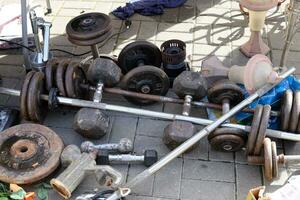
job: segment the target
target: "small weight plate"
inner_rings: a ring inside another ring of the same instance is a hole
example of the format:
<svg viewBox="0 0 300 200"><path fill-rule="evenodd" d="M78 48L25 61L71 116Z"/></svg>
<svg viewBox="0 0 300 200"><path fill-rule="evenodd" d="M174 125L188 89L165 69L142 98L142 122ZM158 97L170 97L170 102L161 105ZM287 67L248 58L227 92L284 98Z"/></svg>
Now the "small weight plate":
<svg viewBox="0 0 300 200"><path fill-rule="evenodd" d="M30 82L28 89L27 104L28 110L28 114L31 121L38 122L42 122L45 116L47 110L46 105L45 103L41 101L40 96L44 91L44 74L41 72L36 72L33 76Z"/></svg>
<svg viewBox="0 0 300 200"><path fill-rule="evenodd" d="M251 128L248 137L247 145L246 149L247 153L248 156L252 156L254 154L254 150L256 142L257 135L259 130L259 127L262 116L263 110L263 106L261 105L257 105L253 118Z"/></svg>
<svg viewBox="0 0 300 200"><path fill-rule="evenodd" d="M36 124L20 124L1 132L0 143L0 180L7 183L24 184L30 184L38 181L46 177L56 169L60 162L60 155L63 149L63 143L60 137L52 130L44 126Z"/></svg>
<svg viewBox="0 0 300 200"><path fill-rule="evenodd" d="M273 171L272 169L273 178L277 178L279 173L278 165L277 156L277 149L276 144L275 142L271 142L272 154L272 165Z"/></svg>
<svg viewBox="0 0 300 200"><path fill-rule="evenodd" d="M92 13L86 13L78 16L69 21L69 22L66 27L66 34L71 38L81 40L85 40L94 39L101 36L102 35L112 28L111 21L110 17L107 15L103 13L94 12Z"/></svg>
<svg viewBox="0 0 300 200"><path fill-rule="evenodd" d="M46 83L46 87L47 91L51 91L49 90L53 87L55 87L55 75L57 67L59 63L59 61L55 58L53 58L49 60L46 65L45 69Z"/></svg>
<svg viewBox="0 0 300 200"><path fill-rule="evenodd" d="M290 132L294 132L296 131L299 119L300 109L300 91L295 91L293 97L293 101L291 114L290 118L289 129Z"/></svg>
<svg viewBox="0 0 300 200"><path fill-rule="evenodd" d="M123 77L120 84L121 88L125 90L141 93L146 94L158 95L163 96L167 94L170 84L169 79L165 72L162 70L156 67L152 66L142 66L133 69L124 76ZM155 103L155 101L135 98L124 96L127 100L135 104L142 105L148 105L154 103Z"/></svg>
<svg viewBox="0 0 300 200"><path fill-rule="evenodd" d="M227 79L223 79L216 82L212 87L208 89L208 95L207 95L209 102L215 103L218 104L222 104L222 103L224 99L228 99L230 103L231 106L234 105L238 104L240 102L244 99L242 89L236 84Z"/></svg>
<svg viewBox="0 0 300 200"><path fill-rule="evenodd" d="M27 73L22 86L20 96L20 109L21 117L26 120L29 120L28 111L27 103L28 89L30 82L32 78L35 73L34 71L31 71Z"/></svg>
<svg viewBox="0 0 300 200"><path fill-rule="evenodd" d="M266 129L267 129L270 116L271 106L269 105L264 105L263 108L262 116L259 124L259 128L255 144L254 150L254 154L255 156L259 156L262 148L263 147L263 143L266 135Z"/></svg>
<svg viewBox="0 0 300 200"><path fill-rule="evenodd" d="M290 89L286 90L283 96L281 106L282 104L281 111L281 130L286 131L288 130L292 108L293 100L293 94L292 90L288 90Z"/></svg>
<svg viewBox="0 0 300 200"><path fill-rule="evenodd" d="M223 127L224 128L218 128L214 131L209 134L208 137L209 142L213 148L220 151L235 152L241 150L241 149L245 144L247 139L247 135L244 131L240 129Z"/></svg>
<svg viewBox="0 0 300 200"><path fill-rule="evenodd" d="M68 66L66 71L65 80L65 84L67 96L73 98L81 98L83 95L83 90L81 84L85 84L86 82L85 74L84 74L83 70L79 67L79 63L77 62L71 62Z"/></svg>
<svg viewBox="0 0 300 200"><path fill-rule="evenodd" d="M125 74L131 70L141 65L152 65L150 66L160 67L162 62L161 52L159 48L155 45L149 42L145 41L136 41L134 42L129 44L123 48L118 57L118 64L121 69L122 69L122 73Z"/></svg>
<svg viewBox="0 0 300 200"><path fill-rule="evenodd" d="M265 138L264 143L264 172L266 179L271 180L273 176L271 175L273 175L272 160L272 155L271 140L269 138Z"/></svg>
<svg viewBox="0 0 300 200"><path fill-rule="evenodd" d="M65 97L67 94L66 95L65 82L65 73L68 66L70 62L70 59L66 59L66 60L61 61L57 67L56 74L56 84L59 90L60 95Z"/></svg>
<svg viewBox="0 0 300 200"><path fill-rule="evenodd" d="M102 42L106 40L111 36L112 32L112 30L110 30L105 34L100 36L92 39L86 40L80 40L68 37L68 39L71 43L81 46L91 46Z"/></svg>

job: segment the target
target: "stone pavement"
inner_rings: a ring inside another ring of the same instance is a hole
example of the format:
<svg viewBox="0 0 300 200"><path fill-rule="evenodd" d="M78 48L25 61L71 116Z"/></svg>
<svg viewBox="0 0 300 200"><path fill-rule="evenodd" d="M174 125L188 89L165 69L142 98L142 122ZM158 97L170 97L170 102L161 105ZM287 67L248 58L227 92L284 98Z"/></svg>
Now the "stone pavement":
<svg viewBox="0 0 300 200"><path fill-rule="evenodd" d="M234 0L188 0L186 4L179 8L167 9L162 16L147 17L136 14L131 18L133 27L127 32L113 38L101 49L101 53L113 54L117 55L126 44L136 40L147 40L159 46L164 41L170 39L179 39L187 42L187 54L194 70L200 70L202 59L209 54L216 54L227 65L244 65L248 59L239 52L239 46L247 40L250 34L245 17L240 14L238 2ZM133 194L127 199L136 200L142 199L147 200L173 200L177 199L186 200L244 200L248 190L253 187L265 184L268 191L273 191L282 185L290 173L294 171L297 167L285 166L281 168L280 178L272 182L264 181L262 168L254 166L247 166L243 152L233 153L223 153L212 150L208 144L207 139L202 139L197 149L178 158L139 186L133 189ZM163 129L169 122L151 118L141 117L114 112L109 112L112 121L110 133L100 140L93 142L115 142L124 136L134 140L134 151L141 154L144 149L156 149L160 157L166 155L169 151L162 142ZM52 0L53 13L45 18L53 23L51 31L51 48L58 48L77 53L82 53L90 48L84 47L77 47L70 43L65 36L65 26L71 18L85 12L103 12L108 14L115 8L123 5L127 0L86 0L80 1ZM64 140L65 144L79 144L85 139L72 130L72 123L76 108L64 107L55 112L49 112L44 123L58 133ZM271 48L270 57L275 65L279 64L282 49L285 24L282 6L277 12L270 12L264 31L264 38ZM14 52L6 52L0 55L0 73L3 77L3 86L15 88L20 88L24 75L22 55L18 54ZM141 165L115 165L121 171L127 181L146 168ZM181 109L179 105L158 103L144 108L163 112L180 113ZM73 197L85 192L99 188L91 175L79 187L74 193ZM289 154L299 154L300 144L296 144L278 141L279 151ZM297 35L290 55L288 65L296 66L300 52L299 39L300 35ZM105 95L105 101L113 104L137 107L129 103L121 97L112 95ZM18 98L2 96L0 98L0 105L19 106ZM124 23L112 16L115 33L123 29ZM206 112L202 109L193 108L192 116L206 117ZM0 0L0 5L17 2L19 0ZM51 190L49 200L61 199ZM67 57L68 55L55 52L55 57ZM34 2L44 4L44 0ZM296 73L300 73L299 67Z"/></svg>

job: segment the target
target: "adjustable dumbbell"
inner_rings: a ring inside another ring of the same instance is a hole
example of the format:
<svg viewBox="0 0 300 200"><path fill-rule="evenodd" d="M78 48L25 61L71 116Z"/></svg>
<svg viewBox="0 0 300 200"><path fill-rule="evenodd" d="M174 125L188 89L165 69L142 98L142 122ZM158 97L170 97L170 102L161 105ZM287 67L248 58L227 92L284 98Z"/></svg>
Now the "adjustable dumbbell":
<svg viewBox="0 0 300 200"><path fill-rule="evenodd" d="M94 150L103 151L101 150L114 151L118 151L122 153L127 153L132 152L133 148L133 144L131 140L127 138L122 138L119 143L100 144L97 144L97 145L89 141L86 141L81 144L81 151L85 152L89 152Z"/></svg>
<svg viewBox="0 0 300 200"><path fill-rule="evenodd" d="M96 160L97 164L104 165L109 165L112 163L142 163L147 167L148 167L155 163L158 159L158 155L156 151L154 150L145 150L144 154L142 155L122 154L117 155L111 154L108 153L110 152L103 150L99 150L101 151L98 151Z"/></svg>
<svg viewBox="0 0 300 200"><path fill-rule="evenodd" d="M189 116L191 108L191 103L193 99L201 99L206 96L207 92L207 87L205 79L199 73L190 71L184 71L174 80L173 87L174 91L179 97L184 99L182 115ZM174 120L173 122L166 126L164 130L163 141L166 146L171 149L175 148L190 138L195 134L196 130L195 126L191 122Z"/></svg>

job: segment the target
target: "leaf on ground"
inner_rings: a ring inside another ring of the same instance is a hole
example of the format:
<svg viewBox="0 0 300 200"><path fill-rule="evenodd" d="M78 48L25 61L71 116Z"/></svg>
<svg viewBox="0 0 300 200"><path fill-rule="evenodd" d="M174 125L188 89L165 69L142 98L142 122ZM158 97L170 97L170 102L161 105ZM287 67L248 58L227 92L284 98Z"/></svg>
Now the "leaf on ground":
<svg viewBox="0 0 300 200"><path fill-rule="evenodd" d="M21 189L16 192L11 193L9 197L14 200L23 200L26 194L26 192L22 189Z"/></svg>

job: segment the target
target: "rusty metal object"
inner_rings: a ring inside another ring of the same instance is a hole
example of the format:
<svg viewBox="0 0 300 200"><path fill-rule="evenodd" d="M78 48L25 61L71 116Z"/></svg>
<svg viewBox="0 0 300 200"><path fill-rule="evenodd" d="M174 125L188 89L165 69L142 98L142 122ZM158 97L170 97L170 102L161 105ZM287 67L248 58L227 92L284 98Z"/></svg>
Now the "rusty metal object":
<svg viewBox="0 0 300 200"><path fill-rule="evenodd" d="M30 184L38 181L46 177L54 171L59 166L59 158L63 148L63 143L59 136L52 130L44 126L36 124L21 124L7 129L1 133L0 142L0 180L7 183L24 184Z"/></svg>
<svg viewBox="0 0 300 200"><path fill-rule="evenodd" d="M27 101L28 115L30 120L36 122L42 122L45 116L47 111L45 102L41 101L40 99L40 95L43 94L44 90L44 74L41 72L35 72L31 80L28 88Z"/></svg>
<svg viewBox="0 0 300 200"><path fill-rule="evenodd" d="M272 156L272 174L273 178L278 177L279 173L278 165L277 156L277 147L275 142L273 141L271 142Z"/></svg>
<svg viewBox="0 0 300 200"><path fill-rule="evenodd" d="M20 109L21 117L26 120L29 120L28 110L27 103L28 89L31 79L35 72L33 71L31 71L27 73L22 86L20 96Z"/></svg>
<svg viewBox="0 0 300 200"><path fill-rule="evenodd" d="M271 180L273 176L273 170L272 166L273 168L272 161L272 155L271 140L269 138L265 138L264 143L264 171L265 177L269 180Z"/></svg>
<svg viewBox="0 0 300 200"><path fill-rule="evenodd" d="M66 60L61 61L57 67L56 74L56 84L59 90L60 95L62 96L66 96L67 94L66 95L65 82L65 73L68 66L70 62L70 59L66 59Z"/></svg>
<svg viewBox="0 0 300 200"><path fill-rule="evenodd" d="M208 139L211 146L215 149L219 151L231 152L235 152L241 149L245 144L247 139L247 135L243 130L232 128L228 128L224 127L226 128L219 128L212 132L208 135Z"/></svg>
<svg viewBox="0 0 300 200"><path fill-rule="evenodd" d="M289 90L286 90L282 99L282 101L281 106L282 104L281 111L281 130L288 130L289 126L290 118L292 109L293 99L293 94L292 90L288 89Z"/></svg>
<svg viewBox="0 0 300 200"><path fill-rule="evenodd" d="M105 41L106 40L112 35L113 31L111 30L109 30L106 34L102 35L99 37L87 40L79 40L69 37L68 38L69 41L74 44L80 46L91 46Z"/></svg>
<svg viewBox="0 0 300 200"><path fill-rule="evenodd" d="M263 111L263 106L261 105L257 105L253 118L251 128L248 137L247 145L246 152L247 150L247 155L253 155L254 153L255 146L258 133L259 129L259 127Z"/></svg>
<svg viewBox="0 0 300 200"><path fill-rule="evenodd" d="M56 83L55 82L55 76L57 67L59 63L58 59L54 58L53 58L49 60L46 65L45 70L46 83L46 87L47 91L50 91L51 88L55 87Z"/></svg>
<svg viewBox="0 0 300 200"><path fill-rule="evenodd" d="M82 87L81 86L82 84L86 84L86 78L83 70L79 67L79 63L77 62L71 62L68 66L66 70L65 79L65 87L67 96L71 98L82 98L84 94L82 93L84 92Z"/></svg>
<svg viewBox="0 0 300 200"><path fill-rule="evenodd" d="M297 126L299 121L300 109L300 91L296 91L294 92L293 93L293 98L292 111L290 115L289 127L289 131L293 132L297 131Z"/></svg>

